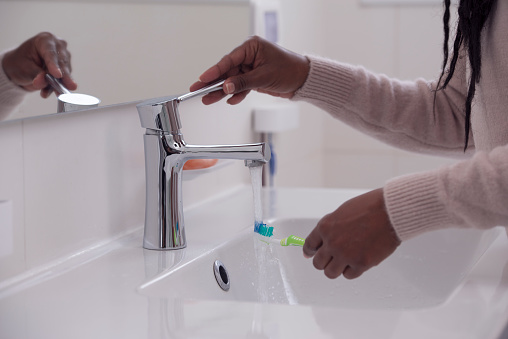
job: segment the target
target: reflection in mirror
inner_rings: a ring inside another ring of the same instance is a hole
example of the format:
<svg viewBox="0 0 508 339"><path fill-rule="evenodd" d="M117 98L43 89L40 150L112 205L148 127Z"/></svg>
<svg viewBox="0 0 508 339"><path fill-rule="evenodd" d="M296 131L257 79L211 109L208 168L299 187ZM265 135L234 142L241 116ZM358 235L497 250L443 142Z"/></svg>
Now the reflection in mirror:
<svg viewBox="0 0 508 339"><path fill-rule="evenodd" d="M100 98L102 106L187 92L189 87L209 65L215 63L227 52L242 42L249 35L249 6L247 0L185 2L161 1L127 1L123 0L96 2L74 1L0 1L0 52L15 48L28 39L40 32L47 31L66 41L71 54L72 76L78 86L76 92L88 94ZM38 91L27 94L22 104L8 116L7 120L16 119L53 113L57 111L58 98L53 94L48 99L42 99Z"/></svg>
<svg viewBox="0 0 508 339"><path fill-rule="evenodd" d="M100 103L100 99L86 94L82 94L74 92L70 92L60 81L60 80L54 77L50 74L45 74L45 78L51 88L55 93L58 99L58 105L57 112L68 112L78 110L98 107Z"/></svg>

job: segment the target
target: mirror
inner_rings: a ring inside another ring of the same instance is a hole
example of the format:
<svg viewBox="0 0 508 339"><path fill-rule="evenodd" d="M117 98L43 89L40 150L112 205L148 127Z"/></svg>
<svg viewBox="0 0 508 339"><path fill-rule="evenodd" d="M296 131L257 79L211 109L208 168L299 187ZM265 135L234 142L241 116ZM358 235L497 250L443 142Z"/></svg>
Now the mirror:
<svg viewBox="0 0 508 339"><path fill-rule="evenodd" d="M42 31L48 31L67 41L72 57L72 75L78 85L76 92L92 95L101 99L100 107L104 106L185 92L203 71L244 40L249 34L249 0L192 1L159 0L155 1L130 0L64 1L10 1L0 0L0 52L17 47L24 41ZM57 97L53 94L49 99L42 99L37 91L28 94L22 105L9 116L7 120L50 114L57 112Z"/></svg>

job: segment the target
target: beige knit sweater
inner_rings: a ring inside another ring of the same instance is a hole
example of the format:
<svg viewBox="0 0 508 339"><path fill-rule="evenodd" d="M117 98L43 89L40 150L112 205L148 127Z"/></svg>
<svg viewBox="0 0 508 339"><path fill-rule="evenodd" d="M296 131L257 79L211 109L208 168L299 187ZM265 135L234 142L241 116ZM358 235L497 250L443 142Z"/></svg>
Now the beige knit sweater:
<svg viewBox="0 0 508 339"><path fill-rule="evenodd" d="M462 160L456 164L436 170L396 178L386 183L384 193L389 217L400 239L405 240L427 231L450 227L477 228L489 228L499 225L508 226L508 0L498 0L492 11L482 37L482 77L475 96L472 109L472 134L466 154L464 154L464 108L467 91L468 67L467 58L461 58L453 79L445 90L438 92L435 113L433 109L435 82L420 80L411 82L401 81L371 73L363 68L310 56L310 73L304 85L295 95L294 100L304 100L322 108L335 117L355 128L384 142L410 151L447 156L465 156L467 160Z"/></svg>

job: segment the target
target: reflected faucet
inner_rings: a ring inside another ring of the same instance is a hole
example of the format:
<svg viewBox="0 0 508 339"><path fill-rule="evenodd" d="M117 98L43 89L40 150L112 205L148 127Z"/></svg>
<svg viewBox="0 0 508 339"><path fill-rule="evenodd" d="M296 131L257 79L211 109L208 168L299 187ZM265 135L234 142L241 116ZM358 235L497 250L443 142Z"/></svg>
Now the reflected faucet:
<svg viewBox="0 0 508 339"><path fill-rule="evenodd" d="M146 183L146 198L145 221L143 247L147 249L160 250L180 249L186 247L186 240L183 214L182 191L182 171L184 163L190 159L233 159L244 160L247 167L261 166L270 160L270 150L268 145L264 143L233 145L212 145L202 146L186 144L181 131L181 124L178 109L180 102L221 89L224 81L181 96L154 99L139 103L137 107L142 127L146 129L144 140Z"/></svg>

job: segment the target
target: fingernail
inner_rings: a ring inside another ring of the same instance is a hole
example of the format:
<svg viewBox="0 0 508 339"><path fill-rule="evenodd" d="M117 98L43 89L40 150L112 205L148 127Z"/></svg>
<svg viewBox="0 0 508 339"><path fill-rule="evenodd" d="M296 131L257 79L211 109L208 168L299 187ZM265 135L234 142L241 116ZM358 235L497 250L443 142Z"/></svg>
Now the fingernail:
<svg viewBox="0 0 508 339"><path fill-rule="evenodd" d="M234 84L230 82L225 85L225 93L228 94L233 94L235 90L235 86Z"/></svg>

